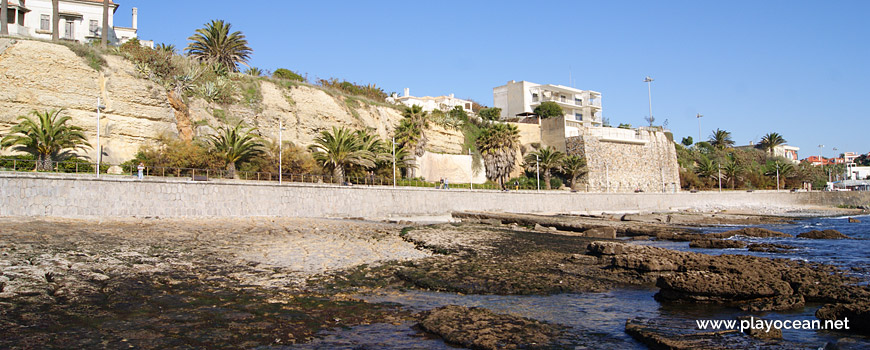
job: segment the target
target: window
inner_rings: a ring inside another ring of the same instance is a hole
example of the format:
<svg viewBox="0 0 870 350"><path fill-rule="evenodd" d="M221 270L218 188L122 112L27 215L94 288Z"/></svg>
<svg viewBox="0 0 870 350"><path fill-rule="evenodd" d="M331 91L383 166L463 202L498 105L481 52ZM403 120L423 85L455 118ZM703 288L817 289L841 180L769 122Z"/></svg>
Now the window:
<svg viewBox="0 0 870 350"><path fill-rule="evenodd" d="M532 96L532 101L534 102L538 102L538 95L537 93L533 93Z"/></svg>
<svg viewBox="0 0 870 350"><path fill-rule="evenodd" d="M90 20L90 22L89 31L91 36L100 36L100 32L97 20Z"/></svg>
<svg viewBox="0 0 870 350"><path fill-rule="evenodd" d="M575 98L575 104L579 106L582 106L582 99L580 98Z"/></svg>
<svg viewBox="0 0 870 350"><path fill-rule="evenodd" d="M560 101L564 103L565 101L566 103L566 96L562 95L560 95Z"/></svg>
<svg viewBox="0 0 870 350"><path fill-rule="evenodd" d="M74 20L66 20L65 25L65 34L64 39L74 40L75 36L74 29Z"/></svg>
<svg viewBox="0 0 870 350"><path fill-rule="evenodd" d="M575 113L575 118L577 121L581 121L583 120L583 116L582 113Z"/></svg>
<svg viewBox="0 0 870 350"><path fill-rule="evenodd" d="M49 31L51 30L51 24L50 15L49 15L44 14L40 16L40 30Z"/></svg>

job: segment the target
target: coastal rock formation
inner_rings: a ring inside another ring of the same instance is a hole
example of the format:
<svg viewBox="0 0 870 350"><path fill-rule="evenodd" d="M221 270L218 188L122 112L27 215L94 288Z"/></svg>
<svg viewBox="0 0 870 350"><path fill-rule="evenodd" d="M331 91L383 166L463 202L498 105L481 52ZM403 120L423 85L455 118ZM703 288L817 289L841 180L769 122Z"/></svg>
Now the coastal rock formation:
<svg viewBox="0 0 870 350"><path fill-rule="evenodd" d="M861 334L870 334L870 300L864 300L860 302L828 305L817 310L816 317L823 320L841 321L847 319L849 320L849 329L848 331Z"/></svg>
<svg viewBox="0 0 870 350"><path fill-rule="evenodd" d="M497 314L482 308L468 307L449 305L423 313L420 327L424 330L442 337L448 343L474 349L493 349L544 348L555 340L562 331L559 327L534 320L505 314Z"/></svg>
<svg viewBox="0 0 870 350"><path fill-rule="evenodd" d="M695 248L720 249L742 248L746 248L746 243L739 241L732 240L712 239L705 239L701 240L692 240L689 245L690 247Z"/></svg>
<svg viewBox="0 0 870 350"><path fill-rule="evenodd" d="M813 230L808 232L801 233L797 235L798 238L815 239L850 239L850 237L843 234L836 230L829 229L821 231L817 230Z"/></svg>
<svg viewBox="0 0 870 350"><path fill-rule="evenodd" d="M783 253L792 250L798 249L798 247L783 244L767 243L756 243L748 245L748 250L754 252Z"/></svg>
<svg viewBox="0 0 870 350"><path fill-rule="evenodd" d="M667 319L656 319L637 318L626 321L625 332L652 349L684 350L705 349L792 349L801 347L799 344L777 340L776 334L782 335L776 331L766 332L751 330L745 334L736 329L710 330L686 329L686 324L680 321Z"/></svg>
<svg viewBox="0 0 870 350"><path fill-rule="evenodd" d="M710 240L711 239L726 239L738 236L756 238L762 238L781 237L788 238L792 237L791 235L781 232L755 227L749 227L736 230L732 230L723 232L702 234L700 233L669 231L662 231L657 234L657 238L661 240L680 241Z"/></svg>
<svg viewBox="0 0 870 350"><path fill-rule="evenodd" d="M851 223L861 223L861 221L859 219L851 218L852 217L848 218L848 222Z"/></svg>

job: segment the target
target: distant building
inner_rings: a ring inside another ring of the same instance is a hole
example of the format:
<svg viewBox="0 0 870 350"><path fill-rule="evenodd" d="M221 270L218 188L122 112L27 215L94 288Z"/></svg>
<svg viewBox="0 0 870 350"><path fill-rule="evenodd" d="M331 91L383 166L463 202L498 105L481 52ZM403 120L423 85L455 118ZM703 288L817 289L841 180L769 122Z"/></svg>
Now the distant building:
<svg viewBox="0 0 870 350"><path fill-rule="evenodd" d="M844 162L848 164L849 163L854 163L855 159L856 159L861 156L860 154L853 152L845 152L844 155Z"/></svg>
<svg viewBox="0 0 870 350"><path fill-rule="evenodd" d="M420 97L410 96L409 92L409 88L405 88L404 92L404 96L400 97L394 95L387 99L388 102L399 103L409 107L414 105L418 105L422 107L424 111L430 112L437 109L445 112L453 109L458 106L468 113L473 113L472 107L473 103L472 101L455 98L453 93L446 96L440 96L434 97L428 96Z"/></svg>
<svg viewBox="0 0 870 350"><path fill-rule="evenodd" d="M782 157L791 160L795 164L801 163L800 162L798 155L800 148L798 147L786 145L779 145L774 147L773 152L773 156ZM734 147L740 149L758 148L758 144L749 144L751 145L740 146Z"/></svg>
<svg viewBox="0 0 870 350"><path fill-rule="evenodd" d="M603 121L602 112L601 93L587 90L580 90L575 88L550 84L543 85L524 81L518 81L510 80L507 84L493 88L494 107L501 108L502 112L501 116L502 120L514 119L516 117L531 114L541 103L550 101L558 104L563 109L565 120L576 122L588 126L601 126Z"/></svg>
<svg viewBox="0 0 870 350"><path fill-rule="evenodd" d="M114 27L114 15L120 5L111 1L109 5L109 15L107 24L103 24L103 0L59 0L59 27L61 40L85 43L101 40L103 26L108 25L111 29L109 33L109 43L113 45L119 45L137 36L138 8L132 8L132 27ZM52 36L52 19L53 9L51 0L8 0L9 6L8 16L9 22L8 26L10 35L50 40ZM143 42L145 46L153 47L153 42Z"/></svg>
<svg viewBox="0 0 870 350"><path fill-rule="evenodd" d="M803 159L802 162L808 163L814 166L827 165L832 165L836 164L835 160L834 159L826 158L818 156L810 156L810 157Z"/></svg>

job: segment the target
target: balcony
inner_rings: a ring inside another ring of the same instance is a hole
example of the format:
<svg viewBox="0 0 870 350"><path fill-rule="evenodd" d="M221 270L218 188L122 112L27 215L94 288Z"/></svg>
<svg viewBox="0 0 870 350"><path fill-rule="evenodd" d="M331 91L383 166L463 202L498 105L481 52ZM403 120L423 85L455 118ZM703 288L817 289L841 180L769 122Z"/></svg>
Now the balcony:
<svg viewBox="0 0 870 350"><path fill-rule="evenodd" d="M636 144L643 145L649 142L648 134L639 130L604 127L596 127L587 129L590 136L598 137L600 141L605 142Z"/></svg>

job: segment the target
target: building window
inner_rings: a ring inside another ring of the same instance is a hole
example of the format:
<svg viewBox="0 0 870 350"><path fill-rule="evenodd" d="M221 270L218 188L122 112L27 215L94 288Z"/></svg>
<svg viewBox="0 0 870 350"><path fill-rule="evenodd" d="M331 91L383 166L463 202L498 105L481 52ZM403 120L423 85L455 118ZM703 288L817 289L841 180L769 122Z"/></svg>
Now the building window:
<svg viewBox="0 0 870 350"><path fill-rule="evenodd" d="M575 98L575 104L579 106L582 106L582 99L578 98Z"/></svg>
<svg viewBox="0 0 870 350"><path fill-rule="evenodd" d="M581 121L583 120L583 116L582 113L575 113L575 118L577 121Z"/></svg>
<svg viewBox="0 0 870 350"><path fill-rule="evenodd" d="M50 15L46 15L44 14L40 16L40 29L46 31L50 31L51 29L50 19Z"/></svg>
<svg viewBox="0 0 870 350"><path fill-rule="evenodd" d="M532 96L532 101L537 103L539 98L537 93L533 93Z"/></svg>
<svg viewBox="0 0 870 350"><path fill-rule="evenodd" d="M90 20L89 29L90 35L93 36L98 36L100 35L99 30L98 21L96 20Z"/></svg>
<svg viewBox="0 0 870 350"><path fill-rule="evenodd" d="M74 40L75 36L74 29L74 20L67 20L65 23L65 34L64 39Z"/></svg>
<svg viewBox="0 0 870 350"><path fill-rule="evenodd" d="M560 95L560 101L564 103L565 101L566 103L566 96L562 95Z"/></svg>

